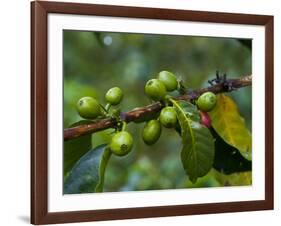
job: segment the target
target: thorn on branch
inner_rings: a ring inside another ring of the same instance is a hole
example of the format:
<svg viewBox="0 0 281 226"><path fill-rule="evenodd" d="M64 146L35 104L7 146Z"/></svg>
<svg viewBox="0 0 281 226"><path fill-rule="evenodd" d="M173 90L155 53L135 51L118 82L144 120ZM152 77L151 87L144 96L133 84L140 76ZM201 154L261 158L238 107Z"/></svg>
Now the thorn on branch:
<svg viewBox="0 0 281 226"><path fill-rule="evenodd" d="M222 75L221 76L218 70L216 72L216 78L209 80L208 79L208 83L212 86L217 85L219 84L222 85L223 89L225 92L229 92L233 91L237 89L234 85L232 80L227 80L227 74L225 73Z"/></svg>

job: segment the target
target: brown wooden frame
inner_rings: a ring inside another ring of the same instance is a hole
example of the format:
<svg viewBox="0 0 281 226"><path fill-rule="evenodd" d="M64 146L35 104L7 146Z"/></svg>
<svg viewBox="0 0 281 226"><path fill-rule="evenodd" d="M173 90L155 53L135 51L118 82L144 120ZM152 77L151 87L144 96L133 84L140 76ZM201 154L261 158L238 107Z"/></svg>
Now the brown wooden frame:
<svg viewBox="0 0 281 226"><path fill-rule="evenodd" d="M274 198L273 193L273 102L273 16L241 14L196 11L150 8L131 7L87 4L37 1L31 3L31 223L36 224L44 224L74 222L138 218L200 214L273 209ZM116 209L62 212L48 212L48 184L47 175L48 171L47 167L48 145L48 118L47 111L48 107L47 78L47 47L47 17L48 13L74 14L85 15L111 16L133 18L141 18L186 21L238 24L260 25L265 27L265 72L266 76L265 83L265 127L266 131L265 142L265 200L219 203L166 206L156 207L147 207Z"/></svg>

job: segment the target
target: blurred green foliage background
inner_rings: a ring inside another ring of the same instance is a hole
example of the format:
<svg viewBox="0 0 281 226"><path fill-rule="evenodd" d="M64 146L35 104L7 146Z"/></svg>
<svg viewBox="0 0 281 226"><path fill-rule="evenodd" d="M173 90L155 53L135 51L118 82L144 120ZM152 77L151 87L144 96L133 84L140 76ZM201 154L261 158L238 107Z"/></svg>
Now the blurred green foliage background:
<svg viewBox="0 0 281 226"><path fill-rule="evenodd" d="M75 108L78 99L84 96L91 96L98 99L104 105L104 93L113 86L118 86L124 90L124 98L120 106L123 112L151 103L144 93L144 86L147 80L156 77L158 72L165 70L171 71L184 81L185 85L189 88L196 89L201 87L208 86L208 79L214 78L216 70L227 73L230 78L251 74L251 41L225 38L196 37L161 35L116 33L76 31L65 30L63 34L64 46L64 128L81 119ZM179 136L173 129L163 129L160 140L152 146L145 145L141 138L141 132L144 124L129 123L128 131L132 133L134 138L134 147L132 152L124 158L112 156L106 169L104 191L119 191L202 187L223 186L230 183L225 181L225 176L214 170L193 184L189 181L185 173L180 160L181 140ZM248 128L251 129L251 88L247 87L231 93L239 108L241 115L245 118ZM112 129L93 134L92 141L94 146L110 141ZM242 185L248 183L243 178L239 179L241 175L230 185Z"/></svg>

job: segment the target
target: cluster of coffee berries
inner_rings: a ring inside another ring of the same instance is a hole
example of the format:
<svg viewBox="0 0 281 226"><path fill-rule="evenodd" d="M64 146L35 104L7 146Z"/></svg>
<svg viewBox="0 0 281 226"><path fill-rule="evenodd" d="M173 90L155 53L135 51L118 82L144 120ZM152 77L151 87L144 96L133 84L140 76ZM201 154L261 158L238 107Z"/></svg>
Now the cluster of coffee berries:
<svg viewBox="0 0 281 226"><path fill-rule="evenodd" d="M90 97L83 97L77 101L77 110L79 114L82 118L89 119L95 119L99 117L103 117L108 115L110 107L117 105L121 102L123 98L123 94L122 90L118 87L113 87L107 91L105 95L105 99L107 103L104 108L99 102L99 101L94 98ZM111 149L112 153L118 156L123 156L129 153L132 149L133 144L133 140L132 136L129 132L125 131L125 127L123 127L122 130L117 132L113 135L109 145L110 150ZM120 113L119 109L112 109L111 114L112 117L119 117L118 111Z"/></svg>
<svg viewBox="0 0 281 226"><path fill-rule="evenodd" d="M161 126L168 128L174 128L177 124L177 114L174 108L169 106L165 106L161 111L159 118L157 119L149 120L144 127L142 136L145 143L149 145L156 143L159 138L161 134ZM180 88L176 76L172 73L167 71L163 71L158 74L157 79L151 79L146 83L145 88L145 92L147 96L151 99L155 101L163 101L168 98L167 92L170 92ZM207 112L211 111L215 107L216 103L216 95L211 92L205 92L197 98L196 104L199 110L201 120L200 123L209 128L211 127L211 119Z"/></svg>
<svg viewBox="0 0 281 226"><path fill-rule="evenodd" d="M167 128L175 128L178 122L176 110L167 104L169 97L166 93L181 89L176 77L173 73L166 71L161 71L158 75L156 79L150 79L145 86L145 94L151 99L155 101L160 101L166 105L161 111L159 117L146 122L142 132L143 141L148 145L154 145L160 137L163 126ZM105 99L107 103L105 107L104 107L95 99L91 97L82 97L77 103L77 110L80 116L86 119L95 119L99 117L106 117L108 116L117 118L119 123L122 125L122 129L118 128L116 133L113 136L109 144L109 148L111 149L112 153L118 156L125 156L132 150L133 144L133 137L129 132L125 131L126 123L121 121L119 117L120 113L120 109L113 109L109 112L110 107L117 105L123 100L123 91L118 87L113 87L106 92ZM207 112L211 111L216 106L216 95L211 92L205 92L197 99L196 104L199 110L201 121L202 124L209 128L211 127L211 120Z"/></svg>
<svg viewBox="0 0 281 226"><path fill-rule="evenodd" d="M154 119L147 122L144 127L143 130L142 134L143 140L147 145L151 145L155 143L156 143L160 136L161 135L162 127L163 126L167 128L173 128L176 126L177 122L177 114L174 108L169 106L165 107L161 110L160 115L158 119Z"/></svg>
<svg viewBox="0 0 281 226"><path fill-rule="evenodd" d="M89 119L96 119L97 117L105 115L109 109L110 105L117 105L121 102L123 98L123 94L122 90L118 87L114 87L110 89L109 89L105 95L105 99L107 103L107 107L105 108L100 104L98 100L92 97L83 97L79 99L76 106L77 106L77 110L79 114L82 118Z"/></svg>
<svg viewBox="0 0 281 226"><path fill-rule="evenodd" d="M177 115L174 108L168 106L163 108L158 119L154 119L147 122L143 129L142 136L143 140L147 145L151 145L157 142L161 134L162 129L162 125L167 128L174 128L177 123ZM156 79L151 79L146 83L145 88L145 92L147 96L151 99L155 101L162 101L166 99L167 93L178 89L178 82L176 77L173 73L166 71L161 71L158 75Z"/></svg>
<svg viewBox="0 0 281 226"><path fill-rule="evenodd" d="M164 100L167 94L167 90L169 92L176 90L178 87L178 82L176 77L173 73L166 71L162 71L158 74L158 78L156 79L151 79L148 81L147 82L145 86L145 92L148 97L155 101L157 101Z"/></svg>

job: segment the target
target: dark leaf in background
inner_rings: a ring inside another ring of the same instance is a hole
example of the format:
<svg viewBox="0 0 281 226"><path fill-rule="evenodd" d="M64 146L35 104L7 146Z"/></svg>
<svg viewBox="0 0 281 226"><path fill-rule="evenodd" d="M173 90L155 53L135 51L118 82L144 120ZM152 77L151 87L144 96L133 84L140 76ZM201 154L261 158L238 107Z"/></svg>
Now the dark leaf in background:
<svg viewBox="0 0 281 226"><path fill-rule="evenodd" d="M111 152L108 148L106 143L95 148L88 152L75 164L73 168L70 172L68 177L64 184L64 194L90 193L95 192L102 192L103 188L104 180L104 175L106 166L111 154Z"/></svg>
<svg viewBox="0 0 281 226"><path fill-rule="evenodd" d="M215 156L213 166L215 169L224 174L229 174L248 171L251 171L252 167L252 162L244 158L237 149L231 146L225 142L224 141L216 132L213 128L210 128L211 132L213 136L216 140L215 141Z"/></svg>
<svg viewBox="0 0 281 226"><path fill-rule="evenodd" d="M69 172L72 168L75 163L88 151L92 148L91 139L91 134L83 136L70 140L64 142L64 161L63 159L64 167L64 179L66 179ZM70 126L69 127L69 128L85 124L92 122L88 120L82 120L80 121L75 123Z"/></svg>
<svg viewBox="0 0 281 226"><path fill-rule="evenodd" d="M241 44L245 46L250 50L252 50L252 40L250 39L237 39Z"/></svg>

